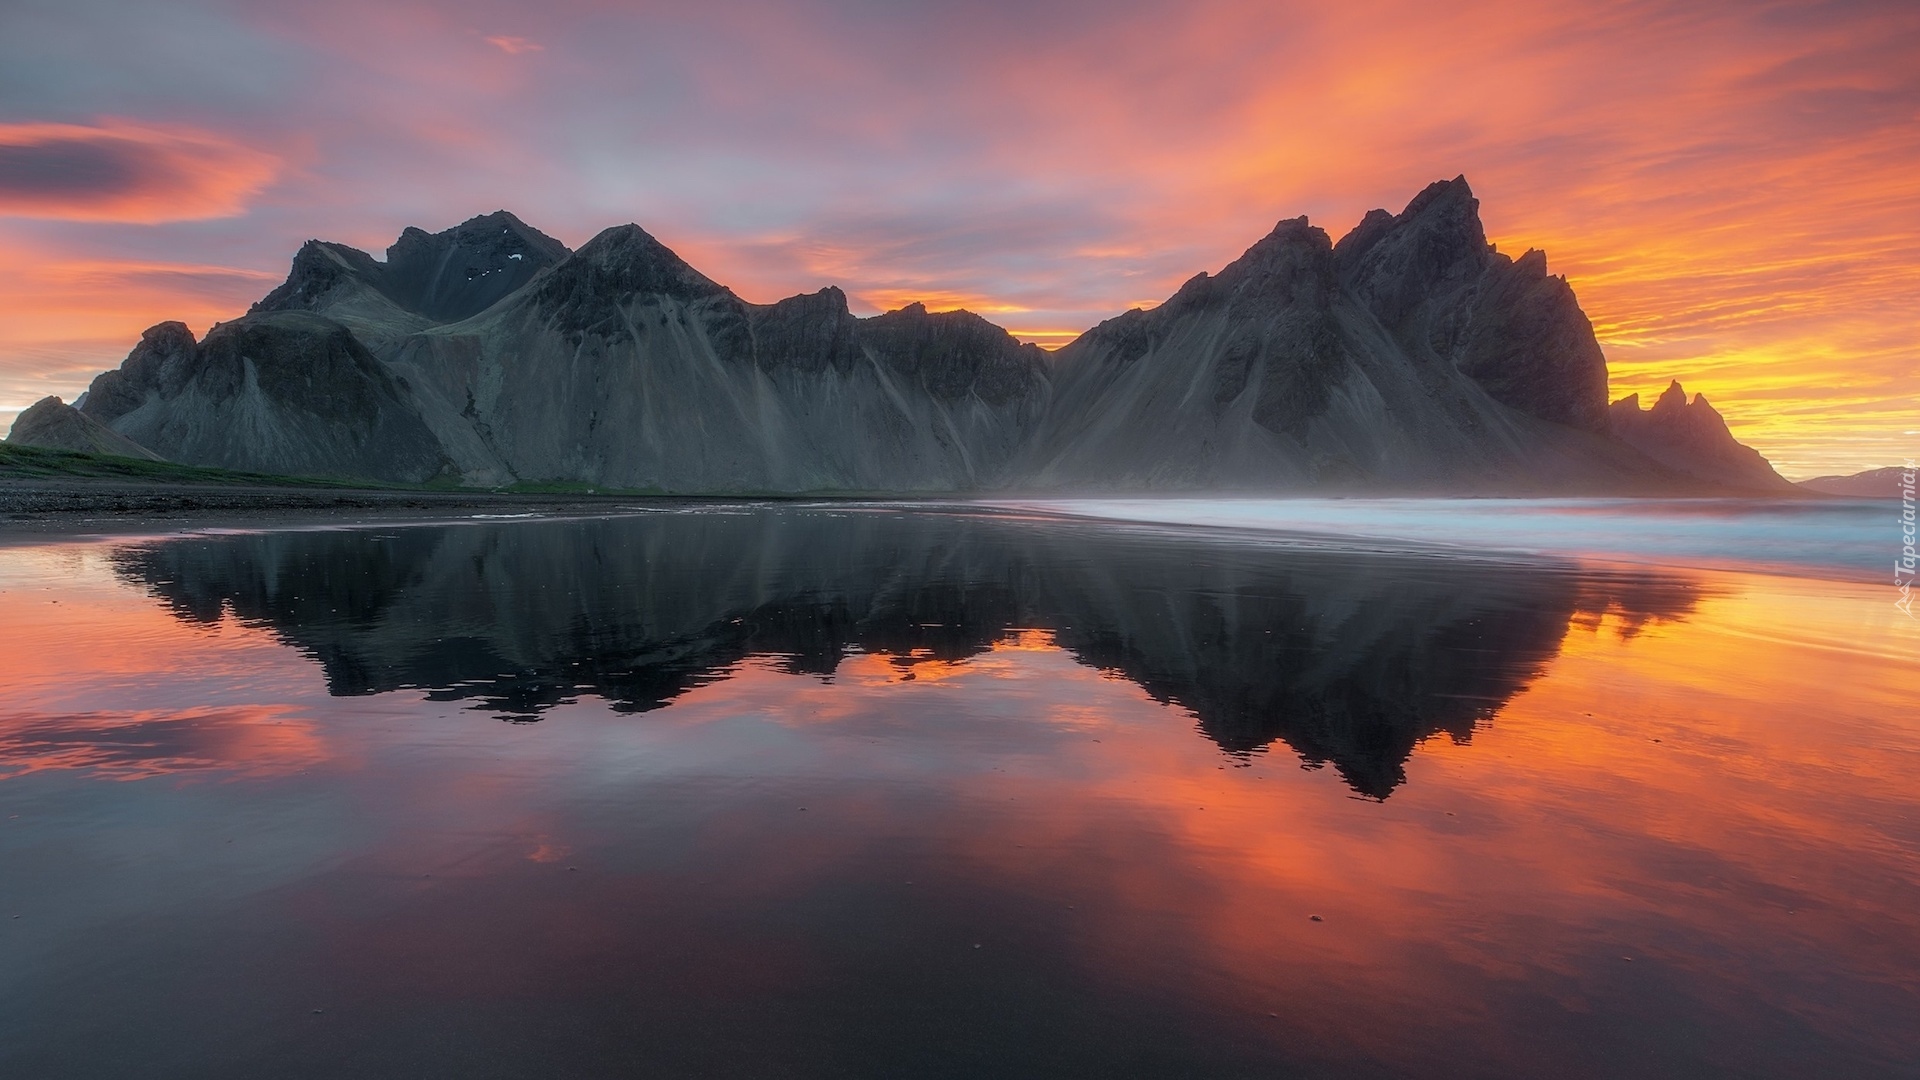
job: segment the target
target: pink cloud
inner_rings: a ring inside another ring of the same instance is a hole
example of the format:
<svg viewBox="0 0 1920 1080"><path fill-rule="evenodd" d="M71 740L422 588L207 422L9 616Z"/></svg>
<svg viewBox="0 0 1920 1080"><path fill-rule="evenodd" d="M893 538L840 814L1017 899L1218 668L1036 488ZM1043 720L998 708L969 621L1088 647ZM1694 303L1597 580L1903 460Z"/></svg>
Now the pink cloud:
<svg viewBox="0 0 1920 1080"><path fill-rule="evenodd" d="M144 125L109 119L93 125L59 124L0 124L0 214L27 217L148 224L229 217L245 212L250 200L273 180L281 168L278 158L216 134L185 128Z"/></svg>
<svg viewBox="0 0 1920 1080"><path fill-rule="evenodd" d="M510 55L518 55L523 53L544 51L544 46L525 38L513 36L488 36L483 40Z"/></svg>

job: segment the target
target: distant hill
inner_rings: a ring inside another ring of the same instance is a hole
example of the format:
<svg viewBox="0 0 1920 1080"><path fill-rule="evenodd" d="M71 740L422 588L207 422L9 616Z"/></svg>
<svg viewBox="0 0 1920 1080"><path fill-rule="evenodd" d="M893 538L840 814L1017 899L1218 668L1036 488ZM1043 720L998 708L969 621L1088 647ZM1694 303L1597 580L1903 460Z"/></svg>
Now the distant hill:
<svg viewBox="0 0 1920 1080"><path fill-rule="evenodd" d="M156 454L57 397L49 396L35 403L16 417L9 441L18 444L90 454L95 454L153 461L164 460Z"/></svg>
<svg viewBox="0 0 1920 1080"><path fill-rule="evenodd" d="M1800 487L1825 494L1861 498L1901 499L1908 486L1906 481L1913 476L1913 470L1897 466L1869 470L1849 475L1834 475L1817 477L1798 482Z"/></svg>
<svg viewBox="0 0 1920 1080"><path fill-rule="evenodd" d="M1792 491L1701 402L1644 423L1607 404L1605 358L1571 289L1536 250L1512 259L1489 244L1465 178L1431 184L1398 215L1377 209L1337 243L1303 218L1285 221L1217 275L1199 274L1162 305L1110 319L1051 356L968 311L933 313L918 304L860 319L837 288L754 305L701 273L635 224L607 229L575 252L502 210L435 234L408 228L380 261L354 248L312 240L298 251L288 278L243 316L196 338L179 322L149 328L119 369L99 375L62 433L16 425L14 443L116 436L171 462L259 472L469 485L572 484L681 493L1055 491L1350 491L1507 494Z"/></svg>

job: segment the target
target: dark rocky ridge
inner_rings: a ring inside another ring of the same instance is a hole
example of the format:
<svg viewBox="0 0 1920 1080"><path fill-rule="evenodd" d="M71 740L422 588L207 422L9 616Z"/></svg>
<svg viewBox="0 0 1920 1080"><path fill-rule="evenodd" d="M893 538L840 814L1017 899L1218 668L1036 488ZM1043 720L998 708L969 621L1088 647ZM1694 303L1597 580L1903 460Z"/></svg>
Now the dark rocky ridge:
<svg viewBox="0 0 1920 1080"><path fill-rule="evenodd" d="M388 250L384 264L351 247L311 239L296 256L288 280L252 307L249 314L294 310L325 312L348 301L341 291L370 290L400 310L436 323L455 321L475 315L529 283L540 271L565 259L569 249L503 210L474 218L435 235L409 226Z"/></svg>
<svg viewBox="0 0 1920 1080"><path fill-rule="evenodd" d="M216 327L198 344L183 323L166 323L149 330L121 368L96 377L81 412L170 461L266 473L326 475L381 481L422 482L445 473L449 461L412 403L410 391L343 324L299 311L251 315Z"/></svg>
<svg viewBox="0 0 1920 1080"><path fill-rule="evenodd" d="M1045 399L1045 354L967 313L930 314L918 306L871 319L854 319L837 288L768 305L751 305L700 273L635 225L605 231L512 297L476 317L409 335L384 353L392 367L421 392L422 412L466 477L491 484L515 479L574 480L612 487L680 491L947 491L981 487L999 474Z"/></svg>
<svg viewBox="0 0 1920 1080"><path fill-rule="evenodd" d="M1637 393L1614 402L1609 409L1613 431L1618 437L1659 462L1697 478L1743 490L1776 493L1798 490L1777 473L1760 453L1736 441L1718 412L1709 404L1704 394L1695 396L1690 404L1680 383L1676 379L1648 410L1641 410Z"/></svg>
<svg viewBox="0 0 1920 1080"><path fill-rule="evenodd" d="M1427 354L1450 362L1501 403L1540 418L1591 432L1606 432L1606 365L1590 324L1565 279L1547 274L1545 252L1529 249L1517 262L1496 251L1486 240L1475 199L1464 176L1428 186L1396 217L1374 210L1335 249L1340 277L1412 357Z"/></svg>
<svg viewBox="0 0 1920 1080"><path fill-rule="evenodd" d="M856 319L838 288L755 305L699 272L635 224L605 230L576 253L500 211L435 235L408 229L380 262L354 248L314 241L301 248L286 283L200 345L177 323L153 328L119 371L98 379L83 412L176 461L268 471L403 478L449 473L472 485L545 480L678 492L1058 490L1334 489L1501 493L1702 491L1723 482L1721 471L1682 468L1611 437L1602 353L1570 290L1535 251L1513 261L1489 247L1464 178L1429 186L1398 216L1375 210L1338 244L1303 218L1286 221L1217 275L1198 274L1163 305L1103 322L1051 358L970 312L929 313L922 305ZM211 342L246 339L253 381L237 378Z"/></svg>
<svg viewBox="0 0 1920 1080"><path fill-rule="evenodd" d="M1539 256L1512 263L1488 247L1464 179L1431 186L1397 217L1377 210L1337 246L1303 218L1285 221L1217 275L1198 274L1161 306L1108 320L1056 354L1054 405L1023 464L1022 474L1037 486L1107 489L1345 489L1472 492L1672 490L1686 481L1605 435L1605 366L1589 324L1560 280L1545 277Z"/></svg>

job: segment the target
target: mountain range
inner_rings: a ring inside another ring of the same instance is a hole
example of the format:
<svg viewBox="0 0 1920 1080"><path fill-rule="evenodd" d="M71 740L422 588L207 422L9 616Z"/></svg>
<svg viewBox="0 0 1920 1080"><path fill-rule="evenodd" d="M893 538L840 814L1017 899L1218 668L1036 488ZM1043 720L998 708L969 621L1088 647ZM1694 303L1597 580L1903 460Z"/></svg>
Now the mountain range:
<svg viewBox="0 0 1920 1080"><path fill-rule="evenodd" d="M1852 498L1898 499L1911 496L1915 469L1904 466L1891 466L1844 475L1825 475L1798 482L1802 488L1826 494Z"/></svg>
<svg viewBox="0 0 1920 1080"><path fill-rule="evenodd" d="M1465 178L1431 184L1398 215L1376 209L1338 242L1303 218L1286 220L1217 274L1199 273L1162 304L1106 320L1051 356L969 311L931 312L919 304L861 319L837 287L757 305L703 275L635 224L606 229L575 252L502 210L432 235L409 227L380 260L351 247L314 240L299 249L287 280L240 317L197 338L178 321L149 328L119 369L102 373L73 407L50 397L21 414L10 440L261 472L487 486L546 481L673 493L1059 491L1364 491L1444 493L1676 493L1795 490L1731 433L1704 399L1608 403L1606 359L1570 287L1534 249L1514 259L1489 245Z"/></svg>

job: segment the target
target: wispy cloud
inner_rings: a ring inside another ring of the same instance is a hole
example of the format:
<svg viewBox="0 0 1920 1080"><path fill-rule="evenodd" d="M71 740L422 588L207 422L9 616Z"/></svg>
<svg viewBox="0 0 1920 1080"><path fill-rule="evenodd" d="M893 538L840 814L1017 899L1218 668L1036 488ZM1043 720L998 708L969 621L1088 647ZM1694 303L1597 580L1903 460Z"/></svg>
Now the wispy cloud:
<svg viewBox="0 0 1920 1080"><path fill-rule="evenodd" d="M525 38L514 36L497 36L484 37L487 43L510 55L517 55L530 52L539 52L544 51L544 46Z"/></svg>

